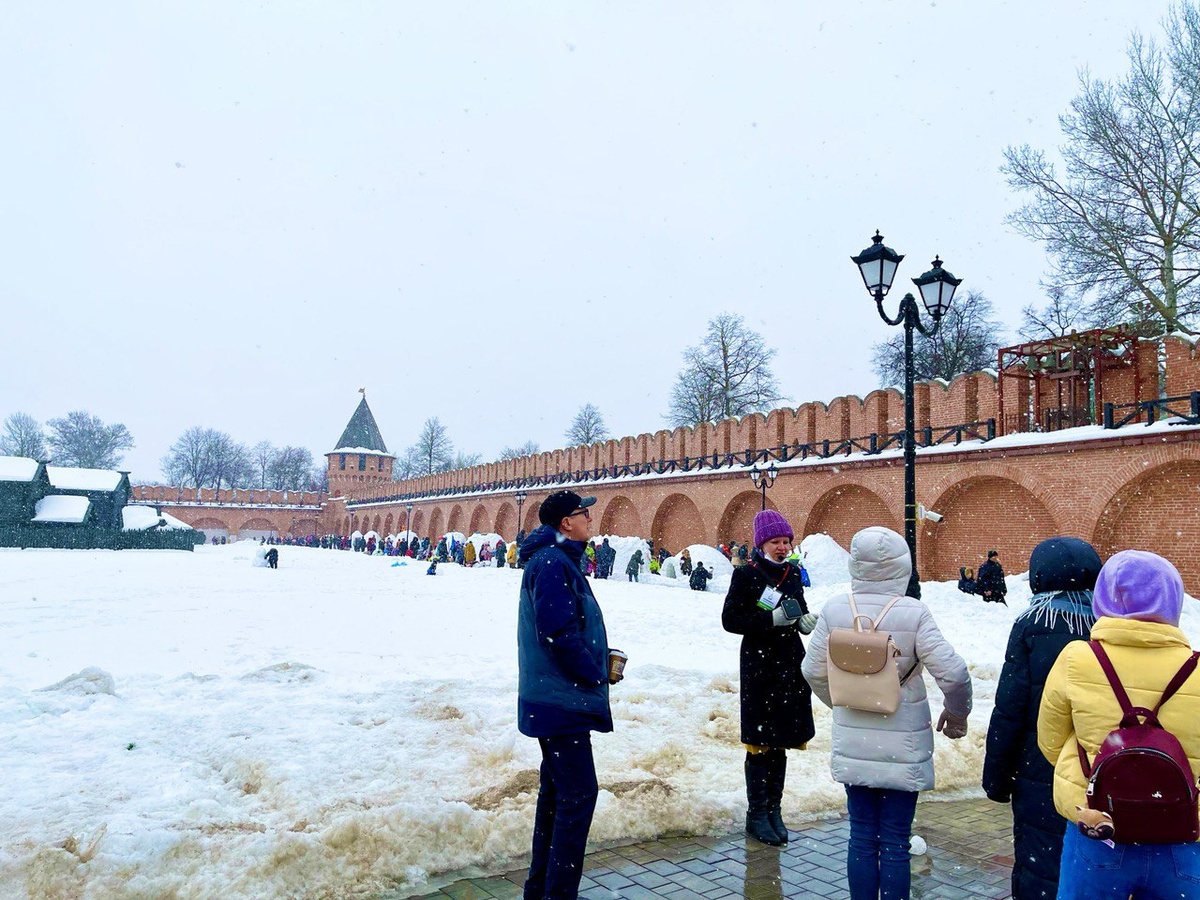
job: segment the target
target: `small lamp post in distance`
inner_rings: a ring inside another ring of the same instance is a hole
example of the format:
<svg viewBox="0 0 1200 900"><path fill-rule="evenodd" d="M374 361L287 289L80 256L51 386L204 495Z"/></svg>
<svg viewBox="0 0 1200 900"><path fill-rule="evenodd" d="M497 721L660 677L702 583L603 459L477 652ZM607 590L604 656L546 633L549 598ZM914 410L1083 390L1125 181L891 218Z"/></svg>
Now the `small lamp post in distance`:
<svg viewBox="0 0 1200 900"><path fill-rule="evenodd" d="M766 470L760 470L756 463L752 468L750 472L750 476L756 488L761 490L762 498L761 509L766 510L766 492L773 484L777 476L778 471L773 460Z"/></svg>

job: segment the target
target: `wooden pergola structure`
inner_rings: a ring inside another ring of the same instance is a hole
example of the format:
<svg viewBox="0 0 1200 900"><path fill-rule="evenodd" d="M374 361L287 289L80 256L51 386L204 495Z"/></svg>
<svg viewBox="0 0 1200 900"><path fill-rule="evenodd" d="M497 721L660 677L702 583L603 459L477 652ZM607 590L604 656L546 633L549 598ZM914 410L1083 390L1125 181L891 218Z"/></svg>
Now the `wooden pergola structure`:
<svg viewBox="0 0 1200 900"><path fill-rule="evenodd" d="M1132 371L1132 398L1128 397L1128 389L1122 392L1122 400L1141 401L1142 388L1138 363L1138 336L1124 326L1109 329L1096 329L1007 347L998 350L999 394L1001 433L1057 430L1098 423L1105 400L1106 376L1110 381L1117 370ZM1015 382L1015 389L1005 390L1008 382Z"/></svg>

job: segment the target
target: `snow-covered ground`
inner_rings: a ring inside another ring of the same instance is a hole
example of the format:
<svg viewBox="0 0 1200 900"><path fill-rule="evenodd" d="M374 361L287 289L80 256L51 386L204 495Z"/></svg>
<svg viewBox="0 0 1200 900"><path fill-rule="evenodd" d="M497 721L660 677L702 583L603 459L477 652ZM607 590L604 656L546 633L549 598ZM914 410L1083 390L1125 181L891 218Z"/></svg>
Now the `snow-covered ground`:
<svg viewBox="0 0 1200 900"><path fill-rule="evenodd" d="M506 568L442 566L429 578L423 564L353 553L281 546L278 571L252 566L258 544L247 542L186 552L0 550L0 839L0 897L175 898L359 897L388 889L413 890L451 870L501 868L528 853L536 784L538 745L515 731L515 615L519 573ZM702 594L648 573L632 585L618 572L613 580L595 582L612 644L630 654L626 680L612 690L616 732L593 737L602 791L591 836L594 842L644 838L665 832L721 832L739 827L744 808L737 684L738 638L719 627L727 570ZM985 605L956 591L954 583L926 583L925 596L943 630L972 666L977 706L965 741L936 740L939 792L976 789L986 726L1009 625L1029 597L1025 579L1010 576L1010 607ZM828 778L829 715L817 705L817 737L808 752L793 752L784 812L793 819L842 808L844 792ZM845 584L845 555L825 537L805 541L815 609ZM1200 636L1200 609L1189 603L1183 626L1195 644Z"/></svg>

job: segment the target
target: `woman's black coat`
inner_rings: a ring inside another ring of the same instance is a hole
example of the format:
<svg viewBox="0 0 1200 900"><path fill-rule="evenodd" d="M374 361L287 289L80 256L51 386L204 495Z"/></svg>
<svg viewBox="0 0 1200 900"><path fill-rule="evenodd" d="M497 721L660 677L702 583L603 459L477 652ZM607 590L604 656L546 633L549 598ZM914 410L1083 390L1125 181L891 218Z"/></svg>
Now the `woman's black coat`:
<svg viewBox="0 0 1200 900"><path fill-rule="evenodd" d="M751 564L734 569L722 614L722 624L726 631L743 635L740 656L741 739L743 743L759 746L799 748L815 735L811 704L811 689L800 672L805 651L798 625L775 626L771 611L758 607L758 601L768 584L766 570L775 569L769 583L785 595L796 597L804 612L808 613L798 568L767 563L756 552Z"/></svg>
<svg viewBox="0 0 1200 900"><path fill-rule="evenodd" d="M1011 632L987 736L982 785L990 800L1012 803L1014 823L1014 863L1011 893L1016 900L1053 899L1057 892L1065 821L1056 811L1053 799L1053 768L1037 746L1037 718L1046 679L1061 650L1072 641L1086 638L1072 633L1061 610L1052 628L1030 617L1018 618ZM1055 600L1054 605L1069 606L1069 601Z"/></svg>

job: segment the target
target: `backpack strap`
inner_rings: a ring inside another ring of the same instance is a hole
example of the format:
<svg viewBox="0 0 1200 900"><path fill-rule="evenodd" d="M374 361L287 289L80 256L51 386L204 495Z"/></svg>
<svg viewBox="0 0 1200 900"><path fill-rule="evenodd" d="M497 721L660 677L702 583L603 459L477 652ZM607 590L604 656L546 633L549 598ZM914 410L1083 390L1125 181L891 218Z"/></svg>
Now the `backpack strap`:
<svg viewBox="0 0 1200 900"><path fill-rule="evenodd" d="M1161 706L1171 698L1187 680L1195 670L1200 662L1200 652L1193 652L1177 672L1167 687L1153 711L1156 715Z"/></svg>
<svg viewBox="0 0 1200 900"><path fill-rule="evenodd" d="M1108 680L1121 707L1124 715L1128 715L1135 710L1126 691L1122 685L1111 661L1100 642L1092 640L1088 642ZM1195 671L1200 660L1200 652L1193 652L1171 679L1152 712L1155 716L1161 706L1171 698ZM1091 766L1077 736L1077 750L1085 777L1091 778ZM1140 713L1144 714L1146 710L1142 709Z"/></svg>
<svg viewBox="0 0 1200 900"><path fill-rule="evenodd" d="M850 609L852 616L852 627L856 630L860 630L858 626L858 622L861 617L871 622L871 628L864 630L872 632L875 631L878 625L890 609L902 598L899 596L892 598L885 606L874 620L864 614L860 614L854 599L852 592L848 592L848 597Z"/></svg>

